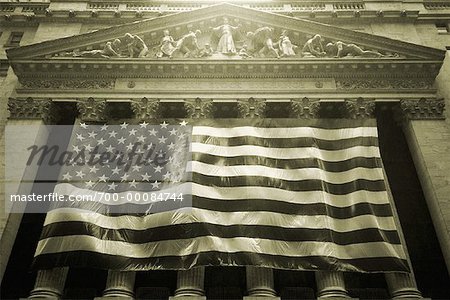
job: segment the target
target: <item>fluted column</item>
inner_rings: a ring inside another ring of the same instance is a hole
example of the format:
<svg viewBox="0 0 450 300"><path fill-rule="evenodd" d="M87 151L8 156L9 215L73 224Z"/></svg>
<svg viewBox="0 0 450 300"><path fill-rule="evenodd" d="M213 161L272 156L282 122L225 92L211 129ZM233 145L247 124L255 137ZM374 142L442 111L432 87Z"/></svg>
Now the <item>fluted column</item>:
<svg viewBox="0 0 450 300"><path fill-rule="evenodd" d="M134 291L135 277L136 273L131 271L116 271L110 270L108 273L107 283L102 297L117 297L130 298L134 298Z"/></svg>
<svg viewBox="0 0 450 300"><path fill-rule="evenodd" d="M410 274L406 273L387 273L385 276L389 291L393 299L419 299L423 297L417 287L414 277Z"/></svg>
<svg viewBox="0 0 450 300"><path fill-rule="evenodd" d="M68 267L64 267L60 268L56 268L45 270L39 270L37 276L34 288L31 292L29 298L55 298L59 299L63 295L64 287L68 271Z"/></svg>
<svg viewBox="0 0 450 300"><path fill-rule="evenodd" d="M334 297L343 298L350 298L345 287L344 277L342 272L330 271L316 271L315 275L317 287L317 294L318 298L330 298Z"/></svg>
<svg viewBox="0 0 450 300"><path fill-rule="evenodd" d="M276 293L274 289L273 269L269 268L250 266L246 266L246 271L247 289L248 297L244 297L244 299L249 300L254 299L260 297L276 297Z"/></svg>
<svg viewBox="0 0 450 300"><path fill-rule="evenodd" d="M197 267L187 270L182 270L178 271L177 280L177 288L175 292L175 298L186 297L200 297L200 299L207 299L203 296L205 295L204 290L204 281L205 267Z"/></svg>

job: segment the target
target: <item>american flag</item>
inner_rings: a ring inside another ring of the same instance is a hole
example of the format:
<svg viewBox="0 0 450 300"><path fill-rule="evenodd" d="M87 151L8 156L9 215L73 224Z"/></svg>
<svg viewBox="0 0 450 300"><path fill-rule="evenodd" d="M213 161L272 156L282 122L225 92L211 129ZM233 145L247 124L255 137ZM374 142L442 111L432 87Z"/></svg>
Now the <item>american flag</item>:
<svg viewBox="0 0 450 300"><path fill-rule="evenodd" d="M384 177L379 149L375 120L348 120L242 119L215 119L162 122L155 126L144 122L133 126L126 122L119 125L105 125L96 130L91 130L90 125L82 124L74 129L70 149L76 152L87 151L92 153L97 145L103 153L130 153L137 142L143 153L152 153L147 165L136 167L136 162L120 165L116 161L105 163L102 167L78 164L75 158L61 173L62 177L55 190L70 195L102 191L108 194L155 193L182 191L183 196L192 196L188 202L178 199L160 199L149 204L95 202L94 206L83 204L56 208L48 213L35 256L35 267L40 268L59 266L86 266L121 270L186 269L196 266L252 265L283 269L356 271L363 272L408 271L406 258L397 230ZM140 208L139 213L122 208L134 205Z"/></svg>

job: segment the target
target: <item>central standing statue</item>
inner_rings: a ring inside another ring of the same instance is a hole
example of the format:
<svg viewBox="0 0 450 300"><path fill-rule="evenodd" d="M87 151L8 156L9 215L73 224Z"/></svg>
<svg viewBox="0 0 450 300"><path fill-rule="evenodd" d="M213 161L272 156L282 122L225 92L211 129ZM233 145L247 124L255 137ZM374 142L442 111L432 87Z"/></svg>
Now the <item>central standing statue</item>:
<svg viewBox="0 0 450 300"><path fill-rule="evenodd" d="M233 38L233 31L237 30L238 29L237 25L236 27L229 24L229 20L225 16L224 20L224 24L217 27L211 29L217 34L220 35L220 39L217 46L217 52L224 53L222 54L232 55L236 54L236 50Z"/></svg>

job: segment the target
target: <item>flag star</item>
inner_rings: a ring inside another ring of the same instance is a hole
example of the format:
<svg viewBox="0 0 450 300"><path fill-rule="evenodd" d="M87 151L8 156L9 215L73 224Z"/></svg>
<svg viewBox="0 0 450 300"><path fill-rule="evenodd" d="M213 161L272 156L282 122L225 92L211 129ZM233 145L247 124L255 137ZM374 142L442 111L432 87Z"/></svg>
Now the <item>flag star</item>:
<svg viewBox="0 0 450 300"><path fill-rule="evenodd" d="M156 136L157 132L153 127L151 130L149 130L150 135L155 136Z"/></svg>
<svg viewBox="0 0 450 300"><path fill-rule="evenodd" d="M142 148L149 150L153 148L153 143L149 143L151 144L144 145L144 147Z"/></svg>
<svg viewBox="0 0 450 300"><path fill-rule="evenodd" d="M127 150L130 151L131 151L134 145L134 144L130 142L126 147Z"/></svg>
<svg viewBox="0 0 450 300"><path fill-rule="evenodd" d="M112 170L112 174L119 174L120 168L118 168L117 166L113 169Z"/></svg>
<svg viewBox="0 0 450 300"><path fill-rule="evenodd" d="M103 145L106 140L102 138L101 138L97 141L99 145Z"/></svg>
<svg viewBox="0 0 450 300"><path fill-rule="evenodd" d="M151 176L152 175L148 175L147 172L144 174L140 176L142 176L142 180L145 181L149 181L149 180Z"/></svg>
<svg viewBox="0 0 450 300"><path fill-rule="evenodd" d="M117 132L113 130L113 132L112 130L109 134L110 137L116 137L117 133Z"/></svg>
<svg viewBox="0 0 450 300"><path fill-rule="evenodd" d="M108 178L109 177L107 177L104 175L103 175L99 177L99 181L104 182L106 182Z"/></svg>
<svg viewBox="0 0 450 300"><path fill-rule="evenodd" d="M92 131L93 132L89 132L88 135L90 138L95 138L97 134L96 132Z"/></svg>
<svg viewBox="0 0 450 300"><path fill-rule="evenodd" d="M169 151L170 150L173 150L175 147L175 145L172 141L168 146Z"/></svg>
<svg viewBox="0 0 450 300"><path fill-rule="evenodd" d="M95 173L100 169L98 168L94 165L95 166L92 166L89 170L90 173Z"/></svg>
<svg viewBox="0 0 450 300"><path fill-rule="evenodd" d="M167 127L169 124L164 121L161 125L160 123L161 128L163 128L167 129Z"/></svg>
<svg viewBox="0 0 450 300"><path fill-rule="evenodd" d="M94 182L90 180L85 183L87 188L88 186L89 188L93 186L94 184Z"/></svg>
<svg viewBox="0 0 450 300"><path fill-rule="evenodd" d="M82 178L86 175L81 171L76 171L76 176L80 177L81 178Z"/></svg>
<svg viewBox="0 0 450 300"><path fill-rule="evenodd" d="M142 128L146 128L148 124L148 122L147 124L144 120L144 122L140 124L141 129Z"/></svg>
<svg viewBox="0 0 450 300"><path fill-rule="evenodd" d="M94 159L100 159L101 157L101 155L99 154L95 154L94 157Z"/></svg>
<svg viewBox="0 0 450 300"><path fill-rule="evenodd" d="M155 173L159 172L160 173L162 172L160 171L164 168L160 166L156 166L155 169Z"/></svg>
<svg viewBox="0 0 450 300"><path fill-rule="evenodd" d="M109 125L104 125L101 127L101 131L103 131L107 130L108 126Z"/></svg>
<svg viewBox="0 0 450 300"><path fill-rule="evenodd" d="M71 180L72 177L68 171L67 173L63 174L63 180Z"/></svg>
<svg viewBox="0 0 450 300"><path fill-rule="evenodd" d="M137 131L137 130L133 128L134 129L130 130L129 134L131 135L135 135Z"/></svg>
<svg viewBox="0 0 450 300"><path fill-rule="evenodd" d="M127 173L123 173L125 174L119 178L121 178L121 182L127 181L127 180L129 176Z"/></svg>
<svg viewBox="0 0 450 300"><path fill-rule="evenodd" d="M136 152L137 154L141 154L146 153L142 150L144 149L137 149Z"/></svg>
<svg viewBox="0 0 450 300"><path fill-rule="evenodd" d="M124 123L123 123L120 125L121 129L126 129L128 125L125 121Z"/></svg>
<svg viewBox="0 0 450 300"><path fill-rule="evenodd" d="M170 135L176 135L177 132L175 128L173 128L173 129L169 131Z"/></svg>
<svg viewBox="0 0 450 300"><path fill-rule="evenodd" d="M183 133L181 133L177 136L181 139L183 139L185 136L185 134Z"/></svg>
<svg viewBox="0 0 450 300"><path fill-rule="evenodd" d="M124 144L124 143L126 139L123 137L122 137L118 139L118 144Z"/></svg>
<svg viewBox="0 0 450 300"><path fill-rule="evenodd" d="M139 172L142 167L138 165L134 165L133 167L132 165L132 171L134 171Z"/></svg>
<svg viewBox="0 0 450 300"><path fill-rule="evenodd" d="M88 127L89 126L85 124L87 123L82 122L84 123L80 123L80 125L83 129L87 129Z"/></svg>
<svg viewBox="0 0 450 300"><path fill-rule="evenodd" d="M145 137L142 135L140 136L136 139L140 142L144 143L146 138L147 137Z"/></svg>
<svg viewBox="0 0 450 300"><path fill-rule="evenodd" d="M167 180L168 179L170 178L171 174L172 173L168 172L167 173L163 175L163 179Z"/></svg>
<svg viewBox="0 0 450 300"><path fill-rule="evenodd" d="M82 134L76 134L76 139L82 141L85 139Z"/></svg>
<svg viewBox="0 0 450 300"><path fill-rule="evenodd" d="M95 148L93 147L89 144L85 146L86 151L90 152Z"/></svg>
<svg viewBox="0 0 450 300"><path fill-rule="evenodd" d="M153 189L155 189L159 188L159 187L161 183L156 180L155 182L151 183Z"/></svg>
<svg viewBox="0 0 450 300"><path fill-rule="evenodd" d="M74 145L73 147L73 151L77 153L77 154L81 151L77 145Z"/></svg>
<svg viewBox="0 0 450 300"><path fill-rule="evenodd" d="M106 151L108 152L112 152L111 153L114 151L114 147L112 145L108 145L110 146L106 147Z"/></svg>
<svg viewBox="0 0 450 300"><path fill-rule="evenodd" d="M116 188L118 185L113 182L112 183L108 185L108 190L116 190Z"/></svg>
<svg viewBox="0 0 450 300"><path fill-rule="evenodd" d="M182 125L180 126L186 126L188 123L184 120L178 124Z"/></svg>
<svg viewBox="0 0 450 300"><path fill-rule="evenodd" d="M130 187L135 187L136 189L137 185L137 183L134 179L133 181L129 182Z"/></svg>
<svg viewBox="0 0 450 300"><path fill-rule="evenodd" d="M158 139L160 143L165 143L167 139L166 137L162 136L159 138Z"/></svg>

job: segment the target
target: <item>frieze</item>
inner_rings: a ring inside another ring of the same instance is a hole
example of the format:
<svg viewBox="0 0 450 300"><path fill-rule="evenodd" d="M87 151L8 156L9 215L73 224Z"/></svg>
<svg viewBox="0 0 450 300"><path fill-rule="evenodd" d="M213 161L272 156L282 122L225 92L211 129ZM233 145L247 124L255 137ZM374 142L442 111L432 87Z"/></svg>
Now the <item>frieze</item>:
<svg viewBox="0 0 450 300"><path fill-rule="evenodd" d="M434 80L426 78L421 79L342 79L336 80L336 88L339 89L349 90L354 89L429 89L433 87Z"/></svg>
<svg viewBox="0 0 450 300"><path fill-rule="evenodd" d="M346 99L345 102L345 108L347 116L348 117L354 119L359 119L370 118L374 117L375 106L375 102L372 100L366 100L360 97L356 99Z"/></svg>
<svg viewBox="0 0 450 300"><path fill-rule="evenodd" d="M238 109L240 117L245 118L262 118L264 117L265 109L266 105L265 100L261 99L250 98L247 100L239 100L237 104Z"/></svg>
<svg viewBox="0 0 450 300"><path fill-rule="evenodd" d="M213 105L212 100L205 100L198 98L192 100L188 99L185 100L184 105L187 112L188 117L191 118L212 118L213 116Z"/></svg>
<svg viewBox="0 0 450 300"><path fill-rule="evenodd" d="M431 99L422 98L414 100L408 99L404 99L400 101L400 107L403 118L414 120L442 119L445 119L444 112L445 108L445 104L444 99Z"/></svg>
<svg viewBox="0 0 450 300"><path fill-rule="evenodd" d="M291 102L291 106L292 110L291 115L292 117L308 119L311 118L317 118L318 116L319 111L320 107L320 103L318 99L312 100L306 97L302 98L304 99L292 99Z"/></svg>
<svg viewBox="0 0 450 300"><path fill-rule="evenodd" d="M77 107L79 112L79 116L81 120L91 122L102 122L107 119L106 112L106 100L102 99L95 99L91 97L87 99L79 99L77 103Z"/></svg>
<svg viewBox="0 0 450 300"><path fill-rule="evenodd" d="M56 123L59 114L57 113L56 108L53 104L51 99L34 99L30 97L26 99L20 99L10 98L8 102L9 119L39 119L43 120L47 124L52 124Z"/></svg>
<svg viewBox="0 0 450 300"><path fill-rule="evenodd" d="M150 100L145 97L139 100L132 100L131 103L131 108L134 113L136 118L140 120L145 120L158 118L159 114L160 107L160 103L158 99L154 99Z"/></svg>
<svg viewBox="0 0 450 300"><path fill-rule="evenodd" d="M90 80L74 80L70 79L64 80L55 80L33 79L26 79L21 81L21 87L28 89L113 89L115 85L115 81L113 80L96 79Z"/></svg>

